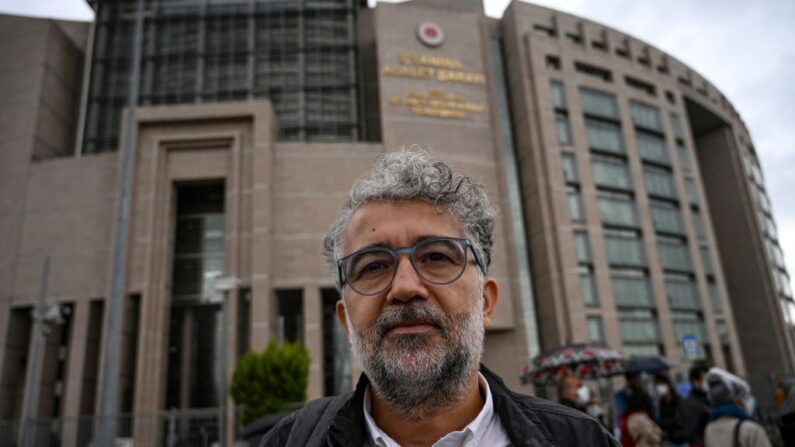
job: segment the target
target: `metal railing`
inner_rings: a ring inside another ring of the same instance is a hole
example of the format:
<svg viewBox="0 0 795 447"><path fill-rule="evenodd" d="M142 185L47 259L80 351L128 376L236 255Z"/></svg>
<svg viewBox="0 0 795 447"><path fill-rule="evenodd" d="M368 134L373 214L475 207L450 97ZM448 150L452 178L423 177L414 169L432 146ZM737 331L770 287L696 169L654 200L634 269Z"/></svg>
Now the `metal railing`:
<svg viewBox="0 0 795 447"><path fill-rule="evenodd" d="M115 447L150 447L208 447L219 444L219 422L220 410L216 408L207 409L167 410L150 413L129 413L119 415L116 421L117 433ZM80 416L59 418L40 418L24 420L0 420L0 446L37 447L63 446L70 447L94 446L93 435L103 422L100 416ZM19 445L22 425L26 424L28 446ZM239 409L229 409L238 415ZM230 428L229 432L236 433L238 430Z"/></svg>

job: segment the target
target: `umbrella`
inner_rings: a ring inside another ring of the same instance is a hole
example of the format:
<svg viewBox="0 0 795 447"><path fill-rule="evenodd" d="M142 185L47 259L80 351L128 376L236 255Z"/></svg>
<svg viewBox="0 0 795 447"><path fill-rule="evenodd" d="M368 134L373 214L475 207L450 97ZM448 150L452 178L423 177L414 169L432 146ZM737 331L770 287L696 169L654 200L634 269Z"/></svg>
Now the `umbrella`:
<svg viewBox="0 0 795 447"><path fill-rule="evenodd" d="M599 344L568 344L535 356L530 365L526 366L520 378L523 384L531 382L538 384L556 382L565 375L574 375L582 379L592 379L602 377L607 377L623 373L623 357L620 352L605 345Z"/></svg>
<svg viewBox="0 0 795 447"><path fill-rule="evenodd" d="M668 359L662 356L633 356L626 362L625 369L626 373L647 373L652 374L669 370L673 365Z"/></svg>

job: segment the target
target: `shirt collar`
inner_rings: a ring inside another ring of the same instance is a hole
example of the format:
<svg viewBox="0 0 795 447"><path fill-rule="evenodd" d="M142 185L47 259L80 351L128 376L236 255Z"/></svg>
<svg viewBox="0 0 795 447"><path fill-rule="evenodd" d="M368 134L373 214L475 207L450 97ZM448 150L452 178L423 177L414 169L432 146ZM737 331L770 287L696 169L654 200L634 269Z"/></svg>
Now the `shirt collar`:
<svg viewBox="0 0 795 447"><path fill-rule="evenodd" d="M488 383L483 375L478 371L479 388L485 396L485 401L483 406L477 416L465 427L462 430L449 433L440 439L435 445L462 445L466 442L470 445L478 445L480 440L485 434L494 415L494 407L491 392ZM387 447L399 447L399 444L390 437L377 426L371 415L371 387L368 385L364 395L364 415L368 434L376 446Z"/></svg>

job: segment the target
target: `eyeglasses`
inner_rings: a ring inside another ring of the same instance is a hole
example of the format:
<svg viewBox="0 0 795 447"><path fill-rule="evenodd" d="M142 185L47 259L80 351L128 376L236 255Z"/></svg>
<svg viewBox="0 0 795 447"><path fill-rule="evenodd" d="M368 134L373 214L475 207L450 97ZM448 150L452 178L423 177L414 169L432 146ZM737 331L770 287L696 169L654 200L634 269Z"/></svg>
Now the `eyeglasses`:
<svg viewBox="0 0 795 447"><path fill-rule="evenodd" d="M411 264L419 277L430 284L439 285L449 284L460 278L465 271L468 261L468 250L472 251L474 259L481 271L485 273L485 267L472 242L466 239L454 238L433 238L423 240L412 246L395 249L383 247L366 248L346 256L337 261L338 272L341 285L347 284L360 295L377 295L390 287L396 274L400 254L407 254Z"/></svg>

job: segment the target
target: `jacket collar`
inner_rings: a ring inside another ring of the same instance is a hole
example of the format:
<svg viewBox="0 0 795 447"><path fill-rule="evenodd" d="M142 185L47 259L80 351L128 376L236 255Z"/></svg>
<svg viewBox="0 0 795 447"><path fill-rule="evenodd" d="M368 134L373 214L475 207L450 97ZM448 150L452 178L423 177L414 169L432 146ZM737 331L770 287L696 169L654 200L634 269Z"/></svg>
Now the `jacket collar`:
<svg viewBox="0 0 795 447"><path fill-rule="evenodd" d="M492 394L494 409L498 416L513 445L538 446L555 446L550 433L528 406L521 403L516 394L509 390L500 377L481 364L480 371L486 379ZM328 439L330 445L364 445L367 436L364 417L364 399L365 391L370 384L365 374L361 374L354 392L337 413L329 426Z"/></svg>

